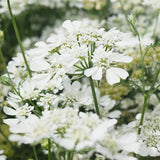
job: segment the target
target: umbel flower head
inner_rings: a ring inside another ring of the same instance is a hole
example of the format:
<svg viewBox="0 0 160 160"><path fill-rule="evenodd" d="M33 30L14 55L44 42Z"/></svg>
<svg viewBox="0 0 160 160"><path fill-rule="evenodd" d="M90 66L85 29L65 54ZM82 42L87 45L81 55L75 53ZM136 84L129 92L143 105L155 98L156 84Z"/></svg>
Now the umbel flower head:
<svg viewBox="0 0 160 160"><path fill-rule="evenodd" d="M105 155L105 157L118 160L119 155L118 153L122 150L121 143L117 139L116 131L114 126L118 120L114 119L119 117L121 113L117 110L112 110L115 104L106 94L102 98L97 87L95 89L100 109L103 113L100 118L97 114L94 113L94 101L91 92L91 85L90 87L88 77L91 77L95 80L101 80L103 76L105 76L109 84L112 84L120 82L120 78L125 79L128 77L128 73L123 69L118 67L118 62L128 63L132 61L132 59L128 54L135 46L137 42L130 34L121 32L115 28L108 31L106 31L102 28L97 28L90 25L89 27L83 26L82 21L72 21L68 20L63 23L63 28L51 35L46 42L41 41L36 43L35 48L26 51L26 57L32 73L32 77L30 79L20 52L12 61L10 61L7 67L15 87L19 92L23 99L17 94L11 93L8 94L8 103L10 107L5 106L3 111L11 117L3 121L9 125L11 134L9 138L10 140L18 142L19 144L23 143L35 145L46 139L50 139L52 143L56 144L67 151L74 150L76 153L84 150L90 151L92 149L99 153L103 154L103 150L110 155ZM79 78L81 81L75 81L74 78ZM129 154L126 151L124 155Z"/></svg>
<svg viewBox="0 0 160 160"><path fill-rule="evenodd" d="M101 80L104 74L107 80L110 85L120 82L120 78L125 79L129 76L127 72L123 69L117 67L117 63L121 62L125 63L129 63L132 61L132 57L128 56L127 53L134 49L137 43L137 40L131 37L130 33L123 33L115 28L105 32L104 28L97 29L97 28L91 26L84 28L82 23L79 21L74 21L66 20L63 24L63 29L58 33L53 34L48 38L47 42L36 42L36 48L26 51L27 54L26 57L30 66L30 68L33 73L32 79L36 82L35 86L39 88L55 88L55 90L62 88L61 86L62 78L65 74L74 75L80 77L84 76L91 77L95 80ZM12 79L17 85L23 78L23 80L27 78L27 72L21 55L18 53L18 57L13 59L13 61L9 62L8 69L11 74ZM41 83L43 80L46 83ZM36 83L39 81L40 83Z"/></svg>
<svg viewBox="0 0 160 160"><path fill-rule="evenodd" d="M112 84L120 82L120 78L125 79L128 77L128 73L123 69L115 67L118 62L129 63L132 61L132 57L127 55L127 50L136 45L136 40L132 38L130 34L123 33L114 28L106 32L103 27L99 29L90 27L86 28L81 27L83 24L79 21L72 21L68 20L63 23L64 30L65 28L65 33L60 36L53 36L48 39L49 42L53 43L53 48L51 52L55 52L59 53L62 58L67 55L69 62L70 60L69 66L72 66L74 71L83 74L88 77L92 76L93 80L101 80L104 72L106 72L106 78L109 84ZM80 68L77 70L75 69Z"/></svg>

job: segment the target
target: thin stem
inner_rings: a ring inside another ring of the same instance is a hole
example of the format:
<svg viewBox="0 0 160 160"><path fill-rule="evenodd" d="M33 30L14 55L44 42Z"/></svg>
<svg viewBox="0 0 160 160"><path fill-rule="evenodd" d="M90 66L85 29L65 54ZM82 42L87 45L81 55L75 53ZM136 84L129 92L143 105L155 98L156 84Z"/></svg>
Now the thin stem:
<svg viewBox="0 0 160 160"><path fill-rule="evenodd" d="M142 75L142 82L143 86L142 84L143 90L144 92L145 90L145 75L144 62L144 58L146 54L148 52L145 52L145 54L143 54L141 42L141 39L139 33L134 25L135 24L130 23L132 27L136 33L136 34L138 38L139 44L139 48L141 57L141 61Z"/></svg>
<svg viewBox="0 0 160 160"><path fill-rule="evenodd" d="M160 87L160 83L155 89L153 89L151 93L153 93Z"/></svg>
<svg viewBox="0 0 160 160"><path fill-rule="evenodd" d="M153 36L156 36L156 33L158 21L159 14L159 10L160 9L156 10L156 19L155 26L153 32Z"/></svg>
<svg viewBox="0 0 160 160"><path fill-rule="evenodd" d="M51 160L51 142L49 138L48 141L48 160Z"/></svg>
<svg viewBox="0 0 160 160"><path fill-rule="evenodd" d="M154 82L153 82L151 87L149 91L152 92L153 89L158 78L160 71L160 65L157 71L156 75L154 79ZM158 89L157 86L156 88Z"/></svg>
<svg viewBox="0 0 160 160"><path fill-rule="evenodd" d="M97 115L100 117L100 114L98 104L96 95L95 88L92 77L89 77L90 84L92 92L92 94L94 102Z"/></svg>
<svg viewBox="0 0 160 160"><path fill-rule="evenodd" d="M129 80L129 83L132 83L134 85L144 94L144 92L142 88L140 87L142 86L140 86L133 81L131 80Z"/></svg>
<svg viewBox="0 0 160 160"><path fill-rule="evenodd" d="M15 31L16 37L20 47L24 61L29 75L31 79L31 71L28 64L24 51L20 37L20 35L17 27L16 22L12 13L11 6L10 7L10 2L11 1L7 0L9 12L11 17L12 23Z"/></svg>
<svg viewBox="0 0 160 160"><path fill-rule="evenodd" d="M71 151L68 151L67 154L67 160L72 160L73 159L73 155Z"/></svg>
<svg viewBox="0 0 160 160"><path fill-rule="evenodd" d="M35 158L35 160L38 160L36 149L34 145L33 146L33 150Z"/></svg>
<svg viewBox="0 0 160 160"><path fill-rule="evenodd" d="M150 95L146 94L144 96L144 102L142 110L141 117L138 130L138 134L139 136L141 132L141 128L143 124L144 117L145 111L147 104L147 103L149 96Z"/></svg>

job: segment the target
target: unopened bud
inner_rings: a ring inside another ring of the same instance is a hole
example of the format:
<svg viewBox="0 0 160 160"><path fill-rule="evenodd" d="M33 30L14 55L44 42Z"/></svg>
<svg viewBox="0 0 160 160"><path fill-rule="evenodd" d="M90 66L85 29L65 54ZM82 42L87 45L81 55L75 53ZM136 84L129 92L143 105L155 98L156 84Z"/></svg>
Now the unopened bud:
<svg viewBox="0 0 160 160"><path fill-rule="evenodd" d="M132 14L128 16L128 21L134 25L135 25L135 16Z"/></svg>

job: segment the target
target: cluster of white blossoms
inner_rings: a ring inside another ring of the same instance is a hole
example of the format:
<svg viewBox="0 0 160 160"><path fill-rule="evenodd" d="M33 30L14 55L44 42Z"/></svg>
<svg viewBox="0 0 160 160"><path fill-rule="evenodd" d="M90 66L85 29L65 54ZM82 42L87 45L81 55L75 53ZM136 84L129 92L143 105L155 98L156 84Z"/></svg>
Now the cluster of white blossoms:
<svg viewBox="0 0 160 160"><path fill-rule="evenodd" d="M45 40L49 38L47 37L50 37L53 33L58 34L63 33L64 29L63 29L62 25L64 21L65 20L56 20L55 23L55 25L51 25L51 26L49 25L44 28L42 32L40 37L36 36L35 36L28 38L24 39L22 42L23 48L26 50L30 50L28 49L33 48L34 44L38 41L47 41ZM81 13L81 16L76 16L78 15L73 16L72 13L68 12L66 12L66 14L64 18L65 19L71 18L72 16L72 19L77 19L75 20L82 21L80 22L84 25L81 27L86 28L89 26L93 28L100 28L105 25L105 21L104 20L92 19L87 17L87 19L85 16L87 15L83 13ZM16 48L16 53L21 51L20 50L19 44ZM84 16L86 18L83 18Z"/></svg>
<svg viewBox="0 0 160 160"><path fill-rule="evenodd" d="M160 9L160 0L143 0L143 4L145 5L152 6L156 11L156 9Z"/></svg>
<svg viewBox="0 0 160 160"><path fill-rule="evenodd" d="M67 6L68 4L71 7L84 8L88 10L94 9L99 10L108 4L108 1L106 0L44 0L46 1L40 0L22 0L24 1L18 0L12 0L11 2L10 0L11 7L12 5L13 14L17 15L26 10L27 9L28 9L34 5L39 6L43 6L51 8L63 8ZM8 9L7 0L1 0L0 3L0 13L8 13Z"/></svg>
<svg viewBox="0 0 160 160"><path fill-rule="evenodd" d="M153 111L151 112L146 112L145 115L144 122L143 124L141 133L139 138L142 143L143 141L143 148L147 148L142 152L143 156L148 156L146 155L155 156L159 156L160 154L160 127L159 125L160 119L159 117L160 105L157 105ZM139 117L138 115L137 117Z"/></svg>
<svg viewBox="0 0 160 160"><path fill-rule="evenodd" d="M7 99L8 105L4 107L4 112L11 117L4 120L4 123L9 125L11 134L9 138L13 141L20 143L30 144L34 145L43 142L43 140L50 139L53 144L57 144L66 150L72 150L78 152L85 149L97 152L107 158L118 160L128 158L133 158L127 155L133 150L128 151L122 146L134 143L136 139L127 140L127 142L123 141L124 137L115 130L115 125L121 113L118 109L114 109L116 102L107 95L101 96L99 89L95 87L101 118L94 112L94 101L90 84L88 79L100 80L104 77L110 85L120 82L120 78L125 80L129 75L128 72L121 68L117 67L118 62L129 63L133 60L127 53L136 49L137 41L130 34L121 32L114 28L108 31L91 26L87 28L81 21L72 21L68 20L63 23L63 28L58 30L49 37L46 42L42 41L36 43L35 48L26 51L26 56L32 75L30 78L22 56L20 53L9 62L7 68L13 83L19 94L10 92ZM130 137L130 134L126 134L125 137ZM124 153L120 153L123 149Z"/></svg>
<svg viewBox="0 0 160 160"><path fill-rule="evenodd" d="M48 138L52 139L55 143L60 145L68 150L74 150L72 149L81 150L87 148L93 147L95 143L94 136L94 131L95 133L97 127L101 126L104 122L109 125L107 126L102 126L107 128L112 126L113 127L116 122L116 120L112 119L113 120L106 119L102 121L96 114L90 113L86 113L78 112L79 111L70 107L65 107L64 109L58 108L56 108L52 110L45 110L40 117L38 117L33 114L31 114L31 110L30 109L30 114L25 120L23 117L19 117L19 121L14 119L6 119L5 122L6 123L10 126L10 131L15 134L12 134L10 137L11 140L17 141L20 143L35 144L39 143L44 139L48 139ZM5 107L4 110L7 114L11 114L9 108ZM23 135L16 135L19 133L23 133ZM23 118L23 120L20 119ZM12 114L13 116L13 111Z"/></svg>
<svg viewBox="0 0 160 160"><path fill-rule="evenodd" d="M127 31L131 30L130 26L128 24L127 16L125 15L129 15L131 13L136 17L136 21L135 24L138 31L141 35L142 41L142 43L149 45L150 42L151 44L151 39L153 42L153 32L157 31L156 32L156 35L158 36L160 31L158 27L157 28L155 31L155 26L158 21L157 27L159 24L159 20L156 21L154 17L153 19L154 11L156 11L152 9L151 5L153 5L158 8L159 3L158 0L143 0L145 1L139 0L129 0L131 1L123 0L113 0L111 4L113 15L109 17L108 18L107 23L109 26L110 27L116 26L120 31ZM144 43L146 42L148 42L148 43Z"/></svg>
<svg viewBox="0 0 160 160"><path fill-rule="evenodd" d="M30 144L37 144L42 142L46 139L50 139L54 143L67 150L73 150L77 152L83 151L85 149L91 150L103 155L103 157L109 158L117 160L121 160L123 158L135 160L137 159L127 155L128 153L134 151L135 145L139 148L139 144L136 142L137 138L135 134L127 133L124 135L118 133L114 128L115 123L116 125L117 119L111 119L105 118L101 119L95 114L91 112L89 113L80 112L70 107L65 107L64 109L58 108L51 110L47 110L43 111L41 116L39 117L31 113L31 110L25 111L16 120L12 118L4 120L5 123L8 124L12 133L9 138L13 141L17 141L20 145L21 143ZM9 107L5 107L4 110L6 114L11 115L17 115L17 113L12 111ZM126 148L128 145L132 145L131 149ZM119 153L122 149L125 153ZM25 113L28 116L25 119Z"/></svg>
<svg viewBox="0 0 160 160"><path fill-rule="evenodd" d="M160 105L158 104L153 111L146 111L144 118L143 125L139 126L139 123L141 118L141 114L137 114L136 118L137 119L133 121L126 125L124 123L118 130L118 134L121 138L123 137L125 139L119 141L121 142L127 142L127 141L131 144L127 145L123 144L124 150L129 152L133 152L142 156L145 157L149 156L154 157L160 156L160 129L159 125L160 119L159 117ZM126 135L130 135L132 140L132 144L131 142L127 137ZM138 135L137 131L140 126L141 130L141 133L139 134ZM119 135L124 135L121 137L122 136Z"/></svg>
<svg viewBox="0 0 160 160"><path fill-rule="evenodd" d="M36 48L26 51L27 55L27 59L31 70L33 73L32 79L36 81L38 77L38 79L42 79L48 82L52 78L51 84L44 84L44 87L54 88L55 84L53 83L58 83L57 78L61 84L62 78L66 73L70 74L75 73L73 74L82 76L86 75L88 77L92 76L93 80L101 80L103 73L106 73L106 78L109 84L112 84L120 82L120 78L125 79L128 77L128 73L123 69L116 67L116 64L120 62L126 63L130 63L132 60L132 58L126 54L135 48L138 40L132 38L130 34L121 32L114 28L107 32L102 28L99 29L91 27L86 28L82 27L84 25L79 21L70 21L68 20L63 23L64 30L58 34L57 33L48 38L47 43L42 41L36 43ZM24 64L23 59L20 53L13 60L8 63L8 69L14 82L18 84L21 80L27 78L27 71ZM61 88L61 85L56 84L56 86ZM41 87L37 87L43 88L43 83L41 83ZM38 85L39 83L35 84Z"/></svg>

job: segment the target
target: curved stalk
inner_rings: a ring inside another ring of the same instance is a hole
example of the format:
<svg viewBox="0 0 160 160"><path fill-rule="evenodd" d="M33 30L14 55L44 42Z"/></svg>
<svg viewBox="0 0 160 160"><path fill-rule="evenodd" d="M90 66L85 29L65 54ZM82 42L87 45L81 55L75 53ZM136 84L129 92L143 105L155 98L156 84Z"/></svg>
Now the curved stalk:
<svg viewBox="0 0 160 160"><path fill-rule="evenodd" d="M20 35L17 27L16 22L12 13L10 2L11 1L7 0L8 7L12 22L15 32L17 40L19 44L22 54L24 60L28 73L31 79L31 71L28 64L24 51L20 37Z"/></svg>
<svg viewBox="0 0 160 160"><path fill-rule="evenodd" d="M35 160L38 160L36 149L34 145L33 146L33 150L35 158Z"/></svg>

